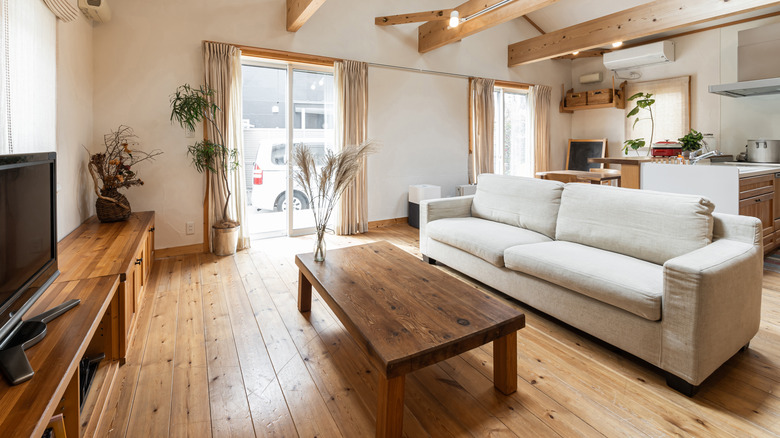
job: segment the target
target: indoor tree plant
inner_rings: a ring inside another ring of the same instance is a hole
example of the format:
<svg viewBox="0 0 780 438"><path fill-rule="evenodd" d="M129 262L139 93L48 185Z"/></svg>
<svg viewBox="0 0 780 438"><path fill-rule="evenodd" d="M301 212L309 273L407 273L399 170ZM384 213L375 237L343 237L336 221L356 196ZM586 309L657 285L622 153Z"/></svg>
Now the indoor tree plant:
<svg viewBox="0 0 780 438"><path fill-rule="evenodd" d="M374 151L373 141L369 140L361 144L348 146L338 153L328 149L323 159L318 160L308 146L301 144L296 145L293 152L293 158L295 166L294 179L297 185L301 187L310 201L311 210L314 216L316 232L314 251L314 260L321 262L325 260L326 250L324 236L333 209L344 190L353 182L361 168L364 156Z"/></svg>
<svg viewBox="0 0 780 438"><path fill-rule="evenodd" d="M226 145L224 133L219 129L216 118L221 109L212 101L216 91L202 85L198 89L185 84L178 87L170 99L171 111L170 121L176 123L189 132L194 132L197 124L202 122L208 124L214 133L214 139L205 138L188 147L188 153L192 158L193 165L199 173L211 172L217 175L222 181L227 192L224 203L218 213L217 220L213 227L213 244L214 252L218 255L228 255L234 253L236 248L240 223L229 216L229 202L232 194L229 187L229 173L239 167L238 154L236 150Z"/></svg>
<svg viewBox="0 0 780 438"><path fill-rule="evenodd" d="M682 147L683 155L687 157L691 152L699 150L703 144L703 134L693 129L691 129L689 133L682 137L678 139Z"/></svg>
<svg viewBox="0 0 780 438"><path fill-rule="evenodd" d="M632 128L633 129L640 120L650 120L651 126L651 131L649 145L652 148L655 124L653 115L652 106L656 100L652 98L653 94L649 93L639 92L628 98L629 102L636 100L634 108L628 113L626 117L629 118L636 116ZM643 138L639 138L637 139L629 139L624 142L623 151L627 156L628 152L628 148L633 149L638 154L638 149L645 146L647 144ZM642 117L639 113L643 110L647 110L649 117ZM648 148L648 156L650 153L650 148Z"/></svg>
<svg viewBox="0 0 780 438"><path fill-rule="evenodd" d="M144 184L135 171L135 165L163 154L158 149L149 153L136 149L137 137L131 128L121 124L116 130L104 135L105 151L89 155L88 169L93 180L95 192L97 196L96 205L96 212L98 219L102 222L113 222L126 220L131 215L131 207L126 197L120 193L119 189Z"/></svg>

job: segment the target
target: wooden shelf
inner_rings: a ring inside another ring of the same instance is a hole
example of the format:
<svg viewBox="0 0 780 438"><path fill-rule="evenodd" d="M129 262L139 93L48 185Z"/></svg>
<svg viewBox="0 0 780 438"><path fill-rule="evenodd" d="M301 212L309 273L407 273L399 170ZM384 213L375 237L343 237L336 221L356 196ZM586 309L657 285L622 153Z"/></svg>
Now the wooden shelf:
<svg viewBox="0 0 780 438"><path fill-rule="evenodd" d="M562 84L562 98L559 107L559 111L562 113L573 113L574 111L598 109L610 108L625 109L626 101L625 89L627 82L625 81L620 84L617 88L615 87L614 76L612 80L613 100L611 103L597 104L586 105L568 106L565 105L566 91L564 91L565 86ZM567 92L573 92L572 88Z"/></svg>

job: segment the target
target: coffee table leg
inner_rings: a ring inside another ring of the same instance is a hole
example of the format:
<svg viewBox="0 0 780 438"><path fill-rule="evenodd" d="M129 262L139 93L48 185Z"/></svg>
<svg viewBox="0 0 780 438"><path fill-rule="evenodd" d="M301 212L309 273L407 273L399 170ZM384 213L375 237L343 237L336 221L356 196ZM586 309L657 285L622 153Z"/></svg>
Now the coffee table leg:
<svg viewBox="0 0 780 438"><path fill-rule="evenodd" d="M376 427L376 437L381 438L401 437L403 428L404 398L404 392L405 376L403 375L389 379L380 374L379 378L378 393L378 403Z"/></svg>
<svg viewBox="0 0 780 438"><path fill-rule="evenodd" d="M298 284L298 307L300 312L306 312L310 311L311 307L311 301L312 287L311 283L305 275L299 269Z"/></svg>
<svg viewBox="0 0 780 438"><path fill-rule="evenodd" d="M517 388L517 331L493 341L494 367L494 385L498 390L507 395L516 392Z"/></svg>

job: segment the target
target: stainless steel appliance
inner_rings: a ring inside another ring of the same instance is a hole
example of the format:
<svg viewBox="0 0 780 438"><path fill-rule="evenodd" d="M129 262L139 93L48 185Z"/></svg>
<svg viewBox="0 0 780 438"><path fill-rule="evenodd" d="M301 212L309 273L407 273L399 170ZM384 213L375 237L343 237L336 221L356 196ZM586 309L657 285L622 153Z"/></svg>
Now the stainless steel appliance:
<svg viewBox="0 0 780 438"><path fill-rule="evenodd" d="M748 162L767 163L780 163L780 140L771 140L759 139L757 140L748 140L746 147L746 158Z"/></svg>

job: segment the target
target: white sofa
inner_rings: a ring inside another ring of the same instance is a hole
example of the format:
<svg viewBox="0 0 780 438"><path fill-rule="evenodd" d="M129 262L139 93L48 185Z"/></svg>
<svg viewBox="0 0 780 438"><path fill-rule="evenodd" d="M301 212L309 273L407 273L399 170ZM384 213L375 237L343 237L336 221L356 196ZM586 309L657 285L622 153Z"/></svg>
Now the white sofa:
<svg viewBox="0 0 780 438"><path fill-rule="evenodd" d="M539 179L482 174L474 196L422 201L420 209L420 245L423 256L432 263L440 262L665 370L668 385L692 397L701 382L749 342L759 329L763 271L761 222L757 218L712 213L713 205L707 198L585 184L567 184Z"/></svg>

